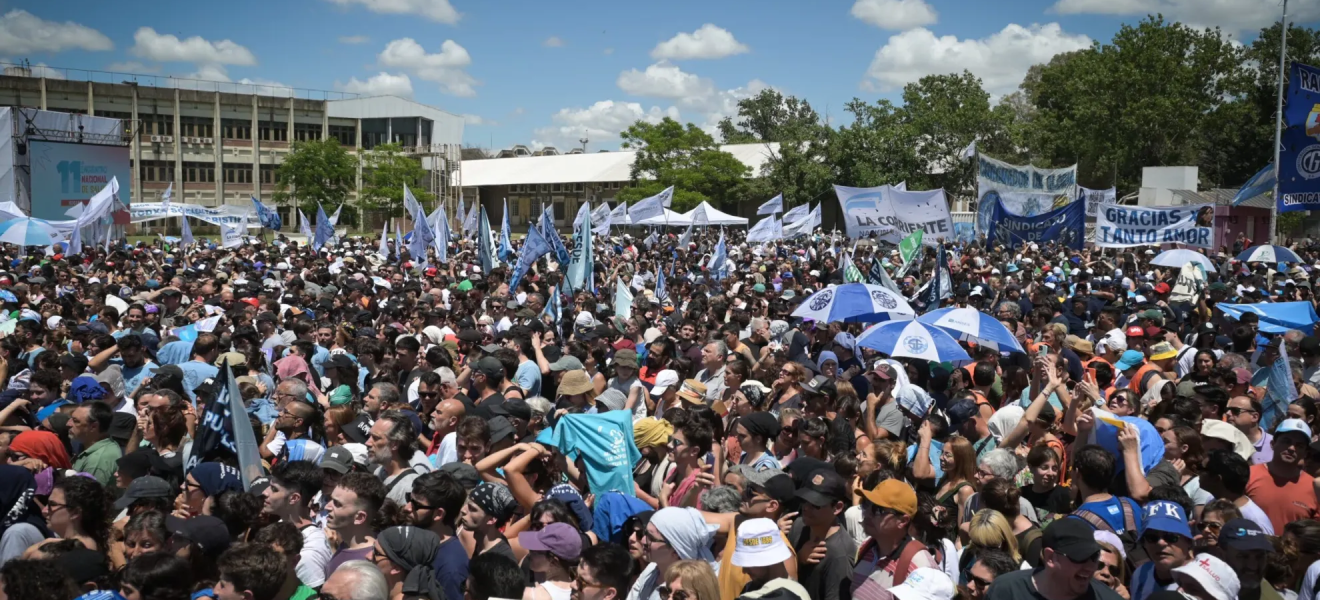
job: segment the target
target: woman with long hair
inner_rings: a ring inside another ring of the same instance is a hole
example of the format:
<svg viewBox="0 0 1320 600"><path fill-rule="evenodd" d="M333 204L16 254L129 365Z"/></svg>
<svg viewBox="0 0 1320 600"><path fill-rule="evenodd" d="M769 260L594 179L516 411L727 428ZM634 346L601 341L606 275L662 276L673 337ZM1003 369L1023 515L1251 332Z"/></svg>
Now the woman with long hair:
<svg viewBox="0 0 1320 600"><path fill-rule="evenodd" d="M1179 483L1192 499L1198 513L1204 505L1214 497L1200 487L1199 474L1206 461L1206 453L1203 448L1202 438L1198 430L1185 426L1177 426L1161 434L1165 448L1165 458L1178 468L1180 478ZM1194 515L1188 515L1190 520ZM1194 518L1200 518L1198 514Z"/></svg>
<svg viewBox="0 0 1320 600"><path fill-rule="evenodd" d="M570 600L573 584L582 548L582 541L577 527L569 523L553 522L536 531L521 532L518 537L521 546L530 551L527 567L534 573L537 582L534 587L525 588L522 600Z"/></svg>
<svg viewBox="0 0 1320 600"><path fill-rule="evenodd" d="M997 511L986 509L981 509L974 514L969 525L969 544L964 549L964 556L969 554L968 550L975 549L997 549L1005 552L1012 556L1015 562L1022 562L1022 558L1019 552L1017 539L1013 532L1013 528L1005 516ZM960 564L960 570L967 567Z"/></svg>
<svg viewBox="0 0 1320 600"><path fill-rule="evenodd" d="M352 403L332 406L325 411L324 424L327 446L343 445L350 442L343 434L343 429L351 423L359 416Z"/></svg>
<svg viewBox="0 0 1320 600"><path fill-rule="evenodd" d="M712 568L708 562L700 560L681 560L671 565L664 573L664 585L659 588L660 600L720 600L718 580Z"/></svg>
<svg viewBox="0 0 1320 600"><path fill-rule="evenodd" d="M163 407L152 409L145 417L139 417L139 424L142 429L143 439L151 443L159 454L173 481L180 481L183 477L183 466L182 443L187 431L186 419L182 406L167 405Z"/></svg>
<svg viewBox="0 0 1320 600"><path fill-rule="evenodd" d="M861 424L863 413L861 409L861 401L854 387L847 381L835 381L836 392L833 418L843 418L850 424L853 430L855 448L860 450L871 445L872 441Z"/></svg>
<svg viewBox="0 0 1320 600"><path fill-rule="evenodd" d="M1213 382L1214 378L1214 370L1217 359L1213 351L1208 349L1197 350L1194 358L1192 370L1184 375L1181 381L1191 381L1200 384L1209 384Z"/></svg>
<svg viewBox="0 0 1320 600"><path fill-rule="evenodd" d="M790 408L801 409L804 404L804 391L801 384L807 379L807 369L799 363L789 361L785 363L781 368L773 385L769 411L777 416L785 409Z"/></svg>
<svg viewBox="0 0 1320 600"><path fill-rule="evenodd" d="M909 526L909 535L926 545L928 551L938 564L937 568L949 575L952 580L957 580L958 551L953 541L954 521L957 512L952 513L935 501L935 496L924 491L917 492L917 511Z"/></svg>
<svg viewBox="0 0 1320 600"><path fill-rule="evenodd" d="M108 553L111 512L111 503L108 494L97 480L83 476L69 476L56 483L44 507L43 512L50 530L62 539L76 539L89 549Z"/></svg>
<svg viewBox="0 0 1320 600"><path fill-rule="evenodd" d="M958 514L967 501L976 491L976 454L970 441L961 436L952 436L944 446L939 457L940 466L945 475L936 492L936 502L951 514Z"/></svg>

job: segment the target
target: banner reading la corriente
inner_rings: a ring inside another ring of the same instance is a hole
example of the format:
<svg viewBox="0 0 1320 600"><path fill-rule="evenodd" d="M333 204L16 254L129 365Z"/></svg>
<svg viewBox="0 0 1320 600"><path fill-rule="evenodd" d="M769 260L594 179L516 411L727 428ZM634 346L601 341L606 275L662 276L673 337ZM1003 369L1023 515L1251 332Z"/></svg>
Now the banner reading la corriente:
<svg viewBox="0 0 1320 600"><path fill-rule="evenodd" d="M131 223L139 223L153 220L185 216L195 218L214 225L232 225L243 223L250 228L261 228L260 220L248 206L222 205L214 208L174 203L169 204L167 213L162 203L136 203L129 206Z"/></svg>
<svg viewBox="0 0 1320 600"><path fill-rule="evenodd" d="M1283 212L1320 210L1320 69L1294 62L1292 66L1287 106L1285 111L1286 125L1283 135L1277 184L1279 192L1278 211Z"/></svg>
<svg viewBox="0 0 1320 600"><path fill-rule="evenodd" d="M1180 243L1188 246L1211 249L1215 248L1214 231L1214 204L1201 204L1173 207L1159 208L1113 205L1102 206L1097 216L1095 244L1100 247L1111 247L1118 248L1171 243Z"/></svg>
<svg viewBox="0 0 1320 600"><path fill-rule="evenodd" d="M874 233L878 239L896 244L909 234L918 229L923 230L925 243L935 245L941 240L953 240L954 229L946 198L943 190L919 191L900 190L893 186L882 186L870 188L855 188L835 185L835 189L844 219L848 236L855 239L869 236Z"/></svg>
<svg viewBox="0 0 1320 600"><path fill-rule="evenodd" d="M1025 244L1052 241L1067 247L1079 250L1083 247L1085 227L1085 204L1080 202L1073 202L1063 207L1041 215L1028 217L1012 215L1001 201L996 207L992 219L992 224L986 232L987 246L995 243L1015 247Z"/></svg>
<svg viewBox="0 0 1320 600"><path fill-rule="evenodd" d="M983 155L978 155L978 208L977 227L982 234L987 232L997 199L1003 201L1010 213L1019 216L1037 216L1066 205L1076 199L1076 165L1060 169L1042 169L1030 165L1022 166L1009 164Z"/></svg>

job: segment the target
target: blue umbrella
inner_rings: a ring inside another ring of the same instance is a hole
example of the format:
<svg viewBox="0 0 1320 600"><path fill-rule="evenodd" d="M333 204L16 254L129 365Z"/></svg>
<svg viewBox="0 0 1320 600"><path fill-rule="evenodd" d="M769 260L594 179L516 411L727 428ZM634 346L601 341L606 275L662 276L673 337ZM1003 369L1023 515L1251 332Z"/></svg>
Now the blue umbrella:
<svg viewBox="0 0 1320 600"><path fill-rule="evenodd" d="M1015 336L1000 322L988 314L969 308L952 307L935 310L918 317L919 322L939 327L962 341L969 341L1002 351L1025 352Z"/></svg>
<svg viewBox="0 0 1320 600"><path fill-rule="evenodd" d="M844 322L873 323L891 320L912 320L917 314L904 297L880 285L857 283L849 283L820 290L807 297L791 315L821 323Z"/></svg>
<svg viewBox="0 0 1320 600"><path fill-rule="evenodd" d="M49 246L64 239L65 235L47 220L24 217L0 223L0 242L23 246Z"/></svg>
<svg viewBox="0 0 1320 600"><path fill-rule="evenodd" d="M0 300L7 302L13 303L17 303L18 301L17 297L11 292L7 290L0 290Z"/></svg>
<svg viewBox="0 0 1320 600"><path fill-rule="evenodd" d="M1275 245L1262 245L1260 246L1254 246L1237 255L1236 260L1244 262L1256 262L1275 263L1286 262L1299 263L1303 261L1294 252L1287 248Z"/></svg>
<svg viewBox="0 0 1320 600"><path fill-rule="evenodd" d="M937 362L970 360L970 356L951 335L940 328L917 321L890 321L872 326L862 333L857 340L858 345L874 349L892 357L909 357Z"/></svg>

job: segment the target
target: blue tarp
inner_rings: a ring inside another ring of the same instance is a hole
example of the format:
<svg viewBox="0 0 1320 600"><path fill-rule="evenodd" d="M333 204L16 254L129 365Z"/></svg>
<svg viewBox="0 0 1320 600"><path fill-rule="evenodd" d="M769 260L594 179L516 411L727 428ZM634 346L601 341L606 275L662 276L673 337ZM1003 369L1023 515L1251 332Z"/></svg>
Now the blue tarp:
<svg viewBox="0 0 1320 600"><path fill-rule="evenodd" d="M1302 301L1293 302L1238 304L1220 303L1216 306L1228 316L1239 320L1244 313L1256 313L1259 317L1259 331L1267 333L1282 333L1295 329L1311 335L1314 324L1320 319L1310 302Z"/></svg>

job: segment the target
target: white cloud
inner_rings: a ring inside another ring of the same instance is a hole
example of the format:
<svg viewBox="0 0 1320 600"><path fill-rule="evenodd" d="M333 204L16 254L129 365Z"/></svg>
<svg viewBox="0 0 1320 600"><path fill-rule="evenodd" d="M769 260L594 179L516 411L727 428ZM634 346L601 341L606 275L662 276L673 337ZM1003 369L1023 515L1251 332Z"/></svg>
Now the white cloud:
<svg viewBox="0 0 1320 600"><path fill-rule="evenodd" d="M924 0L857 0L851 10L852 16L864 22L883 29L902 31L936 23L938 19L936 11Z"/></svg>
<svg viewBox="0 0 1320 600"><path fill-rule="evenodd" d="M38 63L30 67L31 75L32 77L41 78L62 80L66 78L63 72L50 68L44 63Z"/></svg>
<svg viewBox="0 0 1320 600"><path fill-rule="evenodd" d="M551 36L544 41L543 44L544 47L553 48L563 47L565 43L562 39L557 36Z"/></svg>
<svg viewBox="0 0 1320 600"><path fill-rule="evenodd" d="M356 45L365 43L370 41L370 37L365 35L354 35L350 36L342 36L338 37L338 41L343 44Z"/></svg>
<svg viewBox="0 0 1320 600"><path fill-rule="evenodd" d="M607 56L613 54L615 50L613 47L608 47L603 50L603 54L607 55Z"/></svg>
<svg viewBox="0 0 1320 600"><path fill-rule="evenodd" d="M680 33L672 38L657 45L651 52L651 57L658 60L667 59L681 60L686 59L717 59L749 52L749 47L737 41L731 32L715 25L708 23L692 33Z"/></svg>
<svg viewBox="0 0 1320 600"><path fill-rule="evenodd" d="M668 116L676 120L681 118L676 106L663 109L657 106L646 109L640 103L603 100L585 108L563 108L552 116L553 125L534 130L533 145L539 147L550 145L563 148L576 147L579 139L585 136L594 144L618 142L620 132L639 120L655 123Z"/></svg>
<svg viewBox="0 0 1320 600"><path fill-rule="evenodd" d="M675 65L663 61L648 66L644 72L633 69L621 73L616 82L619 88L630 95L663 98L674 100L685 98L711 95L715 89L714 83L710 80L683 71Z"/></svg>
<svg viewBox="0 0 1320 600"><path fill-rule="evenodd" d="M462 114L465 124L476 126L497 126L499 122L487 119L479 115L471 114Z"/></svg>
<svg viewBox="0 0 1320 600"><path fill-rule="evenodd" d="M439 53L428 54L421 45L410 37L391 41L378 57L380 64L387 67L406 69L424 80L439 83L443 92L455 96L468 97L477 95L473 86L480 84L463 69L472 63L469 53L462 46L451 40L444 40Z"/></svg>
<svg viewBox="0 0 1320 600"><path fill-rule="evenodd" d="M433 21L453 25L457 24L461 17L448 0L327 0L332 3L344 7L359 5L364 6L370 11L383 14L409 14L422 16Z"/></svg>
<svg viewBox="0 0 1320 600"><path fill-rule="evenodd" d="M987 91L996 96L1008 93L1017 87L1030 66L1046 62L1057 54L1091 47L1091 39L1084 35L1065 33L1057 23L1042 25L1034 24L1028 27L1012 24L986 38L961 40L954 36L937 37L925 28L913 29L890 37L887 43L877 51L862 83L864 89L884 91L892 90L931 74L958 73L966 69L981 78Z"/></svg>
<svg viewBox="0 0 1320 600"><path fill-rule="evenodd" d="M1058 0L1049 10L1062 14L1092 14L1122 16L1143 16L1149 14L1162 14L1169 20L1204 26L1219 26L1229 33L1253 33L1278 21L1279 13L1279 0ZM1289 18L1297 22L1312 22L1320 18L1320 3L1309 1L1291 2Z"/></svg>
<svg viewBox="0 0 1320 600"><path fill-rule="evenodd" d="M407 74L394 75L383 71L363 81L352 78L345 84L335 86L337 90L368 96L392 95L406 98L410 98L414 95L411 81Z"/></svg>
<svg viewBox="0 0 1320 600"><path fill-rule="evenodd" d="M145 59L163 62L191 62L201 64L254 65L258 62L253 53L243 46L227 39L214 42L195 36L182 40L171 34L160 34L150 27L141 27L134 35L135 45L128 51L134 55Z"/></svg>
<svg viewBox="0 0 1320 600"><path fill-rule="evenodd" d="M159 66L148 65L135 61L122 61L109 64L106 68L109 71L127 73L157 73L161 70Z"/></svg>
<svg viewBox="0 0 1320 600"><path fill-rule="evenodd" d="M231 80L226 69L223 65L215 64L203 64L198 66L197 71L183 76L189 79L197 79L209 81L230 82Z"/></svg>
<svg viewBox="0 0 1320 600"><path fill-rule="evenodd" d="M0 18L0 52L19 54L46 53L55 53L71 49L80 49L90 51L105 51L113 49L113 43L107 36L92 28L70 21L63 22L47 21L20 9L13 9Z"/></svg>
<svg viewBox="0 0 1320 600"><path fill-rule="evenodd" d="M510 112L510 116L515 117L522 116L525 112L525 108L521 107L517 107Z"/></svg>

